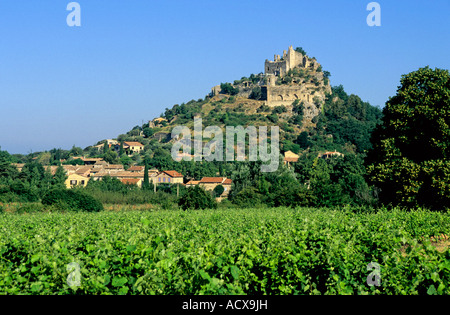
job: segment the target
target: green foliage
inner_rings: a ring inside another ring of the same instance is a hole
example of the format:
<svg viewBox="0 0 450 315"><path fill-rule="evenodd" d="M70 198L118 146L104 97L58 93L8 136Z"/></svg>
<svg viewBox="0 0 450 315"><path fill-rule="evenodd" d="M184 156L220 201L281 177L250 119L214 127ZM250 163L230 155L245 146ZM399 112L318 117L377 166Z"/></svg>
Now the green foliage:
<svg viewBox="0 0 450 315"><path fill-rule="evenodd" d="M222 185L218 185L213 189L213 193L214 197L219 197L224 193L225 189Z"/></svg>
<svg viewBox="0 0 450 315"><path fill-rule="evenodd" d="M146 160L144 170L144 178L142 184L142 189L147 190L148 190L152 187L150 187L149 172L149 166Z"/></svg>
<svg viewBox="0 0 450 315"><path fill-rule="evenodd" d="M450 107L450 74L448 70L434 69L426 67L402 76L396 95L389 100L383 110L383 122L373 134L373 149L369 154L367 161L370 181L381 189L380 197L382 202L413 207L419 205L435 209L441 209L448 208L450 204Z"/></svg>
<svg viewBox="0 0 450 315"><path fill-rule="evenodd" d="M382 113L380 109L372 106L368 103L362 101L357 95L348 95L340 84L340 86L332 88L332 94L327 96L324 106L324 113L319 114L318 121L322 126L326 133L333 137L333 142L340 145L351 144L355 146L358 153L364 153L372 147L370 139L372 133L376 126L381 121Z"/></svg>
<svg viewBox="0 0 450 315"><path fill-rule="evenodd" d="M35 294L44 295L219 295L422 295L432 294L450 295L449 250L440 253L430 243L429 238L450 231L450 217L448 213L432 213L420 210L404 212L397 209L358 213L349 208L341 209L278 208L274 209L233 209L194 211L129 211L90 213L46 213L22 216L0 215L0 264L1 268L0 292L11 295ZM79 263L81 275L80 287L69 287L67 265L73 262ZM371 271L366 266L373 261L380 265L381 287L370 287L366 282Z"/></svg>
<svg viewBox="0 0 450 315"><path fill-rule="evenodd" d="M192 209L213 209L217 208L217 203L211 194L198 186L194 186L187 189L185 193L180 197L178 204L181 208L185 210Z"/></svg>
<svg viewBox="0 0 450 315"><path fill-rule="evenodd" d="M232 84L228 83L222 83L221 86L221 93L224 94L233 95L237 95L239 93L239 89L238 87L234 87Z"/></svg>
<svg viewBox="0 0 450 315"><path fill-rule="evenodd" d="M309 142L309 137L308 132L304 131L303 132L302 131L298 137L297 136L296 143L303 149L307 149L311 144L310 140Z"/></svg>
<svg viewBox="0 0 450 315"><path fill-rule="evenodd" d="M79 190L55 189L51 189L42 199L42 204L49 206L57 205L62 208L73 211L77 211L98 212L103 210L103 205L97 200L85 193Z"/></svg>
<svg viewBox="0 0 450 315"><path fill-rule="evenodd" d="M246 187L241 190L232 198L232 202L236 205L241 208L258 208L262 206L263 205L262 201L263 197L262 195L257 188L253 187Z"/></svg>
<svg viewBox="0 0 450 315"><path fill-rule="evenodd" d="M287 108L285 106L281 105L282 106L277 106L272 109L272 114L280 114L285 113L287 112Z"/></svg>
<svg viewBox="0 0 450 315"><path fill-rule="evenodd" d="M258 87L253 88L251 94L249 96L250 99L259 100L261 99L262 95L261 87L258 86Z"/></svg>
<svg viewBox="0 0 450 315"><path fill-rule="evenodd" d="M258 113L265 112L269 112L271 111L271 107L270 107L267 105L264 104L260 106L257 110Z"/></svg>
<svg viewBox="0 0 450 315"><path fill-rule="evenodd" d="M296 46L295 51L300 53L304 55L302 56L306 56L307 54L305 50L301 47L297 47Z"/></svg>

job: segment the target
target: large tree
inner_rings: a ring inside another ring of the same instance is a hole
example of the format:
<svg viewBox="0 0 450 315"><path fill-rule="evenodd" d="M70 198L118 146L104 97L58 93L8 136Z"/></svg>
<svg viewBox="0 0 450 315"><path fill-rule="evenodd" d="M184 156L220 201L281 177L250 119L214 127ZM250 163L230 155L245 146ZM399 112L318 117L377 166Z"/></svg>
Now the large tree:
<svg viewBox="0 0 450 315"><path fill-rule="evenodd" d="M435 69L426 67L402 76L400 85L395 96L390 98L383 110L383 121L374 132L372 140L373 148L369 153L367 159L369 180L375 185L381 189L380 198L386 204L391 203L395 205L412 206L419 205L435 209L441 209L450 206L450 164L449 160L450 150L450 76L449 70Z"/></svg>

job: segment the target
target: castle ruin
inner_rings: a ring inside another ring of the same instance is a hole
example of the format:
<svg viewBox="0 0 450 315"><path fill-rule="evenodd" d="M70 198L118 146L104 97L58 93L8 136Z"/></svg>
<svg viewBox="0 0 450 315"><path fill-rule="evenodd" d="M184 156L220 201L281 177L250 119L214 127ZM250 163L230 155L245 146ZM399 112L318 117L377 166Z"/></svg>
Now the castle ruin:
<svg viewBox="0 0 450 315"><path fill-rule="evenodd" d="M315 58L310 58L295 49L291 46L283 52L283 56L275 55L273 61L266 60L264 67L264 75L261 74L262 80L256 85L249 84L249 82L243 82L238 85L240 92L238 96L245 97L249 97L252 88L259 86L261 89L261 100L271 107L283 105L288 106L297 100L304 103L305 112L305 116L309 118L315 117L319 114L324 102L326 93L331 93L331 87L327 79L325 78L320 65ZM217 86L212 89L212 95L216 95L220 93L220 86Z"/></svg>

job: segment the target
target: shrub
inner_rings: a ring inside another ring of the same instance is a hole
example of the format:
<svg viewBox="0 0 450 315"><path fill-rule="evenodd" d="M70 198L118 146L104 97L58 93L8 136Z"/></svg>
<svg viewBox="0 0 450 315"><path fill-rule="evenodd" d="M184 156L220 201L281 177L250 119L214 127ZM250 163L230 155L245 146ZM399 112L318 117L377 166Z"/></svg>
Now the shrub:
<svg viewBox="0 0 450 315"><path fill-rule="evenodd" d="M26 213L31 213L42 212L45 210L43 205L39 203L24 203L26 204L22 204L16 209L15 213L21 214Z"/></svg>
<svg viewBox="0 0 450 315"><path fill-rule="evenodd" d="M187 189L183 196L179 200L178 204L181 208L185 210L190 209L217 209L217 203L211 194L198 186L194 186Z"/></svg>
<svg viewBox="0 0 450 315"><path fill-rule="evenodd" d="M219 197L223 194L225 190L223 186L221 185L219 185L214 188L213 193L215 197Z"/></svg>
<svg viewBox="0 0 450 315"><path fill-rule="evenodd" d="M229 83L222 83L221 86L221 94L237 95L239 92L239 88L235 87L233 87L233 85Z"/></svg>
<svg viewBox="0 0 450 315"><path fill-rule="evenodd" d="M273 203L275 207L279 207L283 206L288 207L296 207L300 206L301 207L310 206L314 205L315 201L315 197L312 192L305 187L301 186L288 186L278 190L272 195Z"/></svg>
<svg viewBox="0 0 450 315"><path fill-rule="evenodd" d="M256 208L261 206L263 197L257 189L253 187L247 187L243 189L233 197L232 202L238 206L242 208Z"/></svg>
<svg viewBox="0 0 450 315"><path fill-rule="evenodd" d="M261 87L258 86L258 87L253 88L251 94L249 96L250 99L258 100L261 99L262 95Z"/></svg>
<svg viewBox="0 0 450 315"><path fill-rule="evenodd" d="M101 202L91 196L84 193L80 191L73 190L59 189L53 189L46 194L41 201L43 205L47 205L51 206L54 205L65 206L68 210L79 211L98 212L103 210L103 206Z"/></svg>

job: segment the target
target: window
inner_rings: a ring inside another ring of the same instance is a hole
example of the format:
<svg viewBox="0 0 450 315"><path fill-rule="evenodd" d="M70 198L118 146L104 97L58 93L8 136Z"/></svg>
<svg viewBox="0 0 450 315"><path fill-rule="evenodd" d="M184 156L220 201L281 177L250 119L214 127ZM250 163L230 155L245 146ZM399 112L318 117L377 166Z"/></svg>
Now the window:
<svg viewBox="0 0 450 315"><path fill-rule="evenodd" d="M171 179L169 177L168 180L169 184L171 181Z"/></svg>
<svg viewBox="0 0 450 315"><path fill-rule="evenodd" d="M70 183L70 185L75 186L73 185L77 185L77 180L71 180Z"/></svg>
<svg viewBox="0 0 450 315"><path fill-rule="evenodd" d="M81 182L81 185L84 185L85 183L85 181L83 179Z"/></svg>
<svg viewBox="0 0 450 315"><path fill-rule="evenodd" d="M158 178L158 182L161 182L161 178Z"/></svg>
<svg viewBox="0 0 450 315"><path fill-rule="evenodd" d="M166 182L166 178L164 176L163 180L164 184Z"/></svg>

